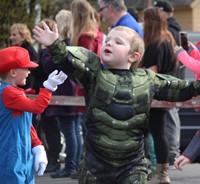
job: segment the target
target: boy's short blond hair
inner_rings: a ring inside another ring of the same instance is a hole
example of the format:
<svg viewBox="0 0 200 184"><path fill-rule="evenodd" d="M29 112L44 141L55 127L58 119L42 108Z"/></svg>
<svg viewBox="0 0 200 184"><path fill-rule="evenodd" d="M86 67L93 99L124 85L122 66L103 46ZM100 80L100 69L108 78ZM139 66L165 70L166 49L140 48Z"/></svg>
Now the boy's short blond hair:
<svg viewBox="0 0 200 184"><path fill-rule="evenodd" d="M113 30L123 31L124 32L130 36L131 43L130 41L131 47L130 52L136 52L140 53L141 56L139 60L137 61L139 62L135 62L132 67L134 67L135 69L136 65L137 67L142 58L144 54L144 42L140 35L137 32L130 28L125 26L116 26L118 27L114 27Z"/></svg>

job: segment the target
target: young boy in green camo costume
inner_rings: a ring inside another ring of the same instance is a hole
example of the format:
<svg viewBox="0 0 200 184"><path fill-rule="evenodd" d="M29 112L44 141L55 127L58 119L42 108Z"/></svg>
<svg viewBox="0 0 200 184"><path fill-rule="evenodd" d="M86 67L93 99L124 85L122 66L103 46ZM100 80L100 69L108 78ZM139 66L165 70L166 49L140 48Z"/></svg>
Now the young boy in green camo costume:
<svg viewBox="0 0 200 184"><path fill-rule="evenodd" d="M143 184L147 183L147 167L143 145L144 131L146 130L149 111L153 98L158 100L177 101L184 101L200 94L200 81L195 81L191 83L170 76L157 74L149 70L136 68L142 57L144 52L144 46L143 41L138 34L129 28L120 26L115 28L110 31L101 50L101 58L108 67L106 70L100 63L100 58L96 55L88 50L78 47L66 47L63 43L58 40L58 35L56 26L52 32L44 22L42 29L37 26L33 29L34 38L43 45L47 46L53 57L53 59L58 68L62 70L69 76L77 80L85 89L85 93L87 109L87 125L88 133L85 140L85 151L84 151L79 180L79 184L133 184L131 183Z"/></svg>

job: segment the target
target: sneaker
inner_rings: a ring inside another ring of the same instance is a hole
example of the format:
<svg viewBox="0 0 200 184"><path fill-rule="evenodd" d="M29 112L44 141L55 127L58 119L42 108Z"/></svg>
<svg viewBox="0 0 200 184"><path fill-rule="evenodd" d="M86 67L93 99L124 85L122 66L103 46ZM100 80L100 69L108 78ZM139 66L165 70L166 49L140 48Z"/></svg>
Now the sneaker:
<svg viewBox="0 0 200 184"><path fill-rule="evenodd" d="M45 171L45 173L54 172L58 171L60 168L60 162L59 164L58 162L54 164L50 163L47 165L47 167Z"/></svg>
<svg viewBox="0 0 200 184"><path fill-rule="evenodd" d="M72 172L67 171L66 168L62 168L64 169L59 170L55 173L51 174L51 177L54 178L59 178L70 177L71 173Z"/></svg>

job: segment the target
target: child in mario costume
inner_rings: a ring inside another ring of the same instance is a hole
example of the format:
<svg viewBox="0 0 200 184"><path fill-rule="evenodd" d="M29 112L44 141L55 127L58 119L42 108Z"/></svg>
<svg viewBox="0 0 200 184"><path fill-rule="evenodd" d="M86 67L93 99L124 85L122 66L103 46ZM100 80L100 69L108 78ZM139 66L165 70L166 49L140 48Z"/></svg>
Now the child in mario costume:
<svg viewBox="0 0 200 184"><path fill-rule="evenodd" d="M0 79L1 77L0 86L0 156L0 175L1 183L6 184L34 184L34 167L38 175L43 175L47 164L46 152L41 144L41 142L38 138L35 130L32 125L32 113L39 114L37 113L42 113L49 103L51 98L52 92L56 90L58 85L63 83L67 77L62 71L59 72L56 70L50 74L48 78L42 85L46 88L41 88L37 98L33 100L26 97L23 89L19 88L18 85L26 85L26 79L30 72L27 68L34 68L38 66L35 62L30 61L28 51L21 47L17 47L13 46L0 50Z"/></svg>

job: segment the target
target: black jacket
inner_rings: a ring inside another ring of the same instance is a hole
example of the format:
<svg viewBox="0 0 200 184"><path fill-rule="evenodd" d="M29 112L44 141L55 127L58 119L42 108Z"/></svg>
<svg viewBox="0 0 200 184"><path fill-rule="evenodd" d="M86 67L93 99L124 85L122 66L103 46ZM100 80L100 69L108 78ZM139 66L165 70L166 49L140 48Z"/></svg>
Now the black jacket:
<svg viewBox="0 0 200 184"><path fill-rule="evenodd" d="M181 28L179 24L174 17L170 17L167 19L168 25L168 29L172 34L173 35L175 40L176 40L177 45L180 45L179 37L179 33L181 30Z"/></svg>

